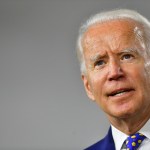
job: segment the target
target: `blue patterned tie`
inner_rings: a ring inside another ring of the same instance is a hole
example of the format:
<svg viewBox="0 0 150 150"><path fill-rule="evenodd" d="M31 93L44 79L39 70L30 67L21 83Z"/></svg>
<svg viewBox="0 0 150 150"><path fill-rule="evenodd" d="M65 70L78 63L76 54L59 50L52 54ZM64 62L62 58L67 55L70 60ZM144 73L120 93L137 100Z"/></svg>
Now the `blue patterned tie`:
<svg viewBox="0 0 150 150"><path fill-rule="evenodd" d="M137 150L140 145L145 138L146 138L143 134L139 133L135 133L137 134L134 134L128 137L126 141L126 146L127 150Z"/></svg>

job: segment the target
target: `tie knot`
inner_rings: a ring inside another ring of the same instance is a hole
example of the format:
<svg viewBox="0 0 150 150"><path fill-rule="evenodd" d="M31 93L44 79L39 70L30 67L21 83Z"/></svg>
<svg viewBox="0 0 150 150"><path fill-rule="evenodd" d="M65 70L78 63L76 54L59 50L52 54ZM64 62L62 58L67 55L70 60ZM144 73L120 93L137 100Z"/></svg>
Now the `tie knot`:
<svg viewBox="0 0 150 150"><path fill-rule="evenodd" d="M126 142L126 146L127 150L137 150L137 149L145 138L146 138L143 134L139 133L138 133L131 135L127 138Z"/></svg>

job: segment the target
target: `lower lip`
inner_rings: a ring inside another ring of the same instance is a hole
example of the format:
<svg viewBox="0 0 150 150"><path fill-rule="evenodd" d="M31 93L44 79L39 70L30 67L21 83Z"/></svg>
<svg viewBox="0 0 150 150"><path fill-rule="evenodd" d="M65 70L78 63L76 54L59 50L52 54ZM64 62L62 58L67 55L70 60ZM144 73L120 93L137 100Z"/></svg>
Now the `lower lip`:
<svg viewBox="0 0 150 150"><path fill-rule="evenodd" d="M108 97L116 99L121 98L126 98L132 95L134 91L135 90L130 90L132 91L129 91L117 94L113 96L110 96Z"/></svg>

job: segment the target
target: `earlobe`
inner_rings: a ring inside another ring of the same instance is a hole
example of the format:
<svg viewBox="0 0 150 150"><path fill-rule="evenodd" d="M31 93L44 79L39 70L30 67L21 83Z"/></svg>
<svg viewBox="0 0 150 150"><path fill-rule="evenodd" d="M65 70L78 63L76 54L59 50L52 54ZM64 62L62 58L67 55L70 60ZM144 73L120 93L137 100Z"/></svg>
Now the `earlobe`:
<svg viewBox="0 0 150 150"><path fill-rule="evenodd" d="M92 90L91 86L86 76L84 75L82 75L82 80L84 84L84 87L89 98L93 101L95 101L95 100Z"/></svg>

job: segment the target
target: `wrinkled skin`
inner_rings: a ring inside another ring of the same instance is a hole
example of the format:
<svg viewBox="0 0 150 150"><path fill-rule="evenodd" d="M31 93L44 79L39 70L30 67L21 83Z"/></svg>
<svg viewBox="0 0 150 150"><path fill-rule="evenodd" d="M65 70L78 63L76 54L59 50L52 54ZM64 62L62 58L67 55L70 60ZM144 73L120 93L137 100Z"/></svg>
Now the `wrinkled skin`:
<svg viewBox="0 0 150 150"><path fill-rule="evenodd" d="M126 123L132 124L131 118L138 123L140 128L149 118L150 114L150 99L149 95L150 91L145 71L144 64L145 63L144 58L140 55L138 51L144 51L144 50L140 43L136 38L134 30L137 25L135 22L127 20L113 20L115 21L106 22L101 24L97 24L90 27L85 33L82 42L84 50L84 56L86 67L86 75L82 75L83 83L89 98L97 103L99 107L103 109L106 113L111 123L115 126Z"/></svg>

